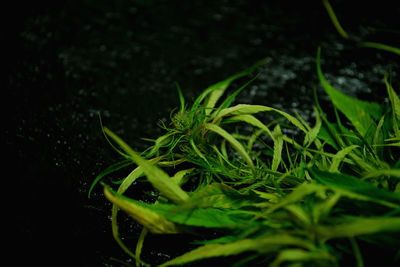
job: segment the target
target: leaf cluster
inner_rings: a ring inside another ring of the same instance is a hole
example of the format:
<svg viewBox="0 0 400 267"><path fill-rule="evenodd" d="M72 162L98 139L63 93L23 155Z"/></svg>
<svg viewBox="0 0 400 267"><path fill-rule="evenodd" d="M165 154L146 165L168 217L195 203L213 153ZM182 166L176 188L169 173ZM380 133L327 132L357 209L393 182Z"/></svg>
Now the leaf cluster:
<svg viewBox="0 0 400 267"><path fill-rule="evenodd" d="M332 101L336 110L336 122L330 122L316 99L315 124L310 127L298 114L294 115L266 106L256 105L232 105L235 96L243 87L228 97L216 108L218 101L232 81L250 74L249 69L207 88L188 109L180 90L181 108L171 119L171 124L167 127L163 126L167 133L154 141L154 145L142 154L136 152L120 138L107 128L103 127L105 135L118 145L120 154L126 159L103 172L96 181L116 169L128 166L127 160L138 166L124 179L116 191L105 185L105 195L113 203L112 222L114 237L124 250L141 263L140 254L146 233L161 234L189 233L196 236L197 229L207 229L221 233L217 238L207 239L197 235L199 247L165 263L161 266L178 265L214 257L230 256L248 252L253 252L251 259L268 259L271 266L279 266L287 262L323 266L340 265L340 254L354 252L358 264L363 264L358 242L375 243L375 236L392 246L393 236L400 234L400 217L399 120L399 99L389 81L389 76L383 77L391 104L386 106L352 98L342 93L327 82L322 72L320 62L320 49L317 58L317 73L322 86ZM144 226L135 254L128 249L119 236L117 214L120 208ZM159 193L158 201L153 204L141 202L123 195L133 182L144 175ZM255 116L261 112L272 112L281 118L265 124ZM282 130L285 126L299 129L300 137L286 136ZM253 127L253 132L249 137L239 133L242 125ZM343 239L349 241L347 250L342 245ZM188 184L193 186L183 189Z"/></svg>
<svg viewBox="0 0 400 267"><path fill-rule="evenodd" d="M166 133L154 140L146 139L153 144L145 151L139 154L109 129L102 127L106 138L124 159L102 172L94 181L90 190L108 174L132 165L136 166L121 182L116 190L103 183L105 196L112 202L112 228L114 237L123 250L134 258L137 266L148 265L140 258L146 234L171 234L185 233L195 236L198 247L166 262L159 266L180 265L216 257L246 255L236 266L269 262L269 266L337 266L345 264L364 266L363 254L379 253L378 247L390 252L392 262L400 260L400 101L392 86L390 73L383 78L388 97L387 105L353 98L343 93L328 82L321 69L321 52L318 48L316 59L316 69L319 82L334 106L334 119L328 117L319 102L315 87L315 121L312 126L298 114L292 114L264 105L234 104L235 97L257 78L256 70L269 60L264 59L247 69L207 88L189 106L177 85L180 107L172 114L170 124L160 123ZM134 252L123 242L118 229L118 210L123 210L142 225L143 229ZM144 203L126 195L126 190L143 175L159 193L156 203ZM331 20L341 36L350 38L339 23L328 1L323 1ZM389 51L398 54L398 49L380 44L363 42L358 45ZM249 80L231 94L223 98L229 86L250 76ZM265 122L258 116L262 113L272 113L277 119ZM353 262L342 262L352 256Z"/></svg>

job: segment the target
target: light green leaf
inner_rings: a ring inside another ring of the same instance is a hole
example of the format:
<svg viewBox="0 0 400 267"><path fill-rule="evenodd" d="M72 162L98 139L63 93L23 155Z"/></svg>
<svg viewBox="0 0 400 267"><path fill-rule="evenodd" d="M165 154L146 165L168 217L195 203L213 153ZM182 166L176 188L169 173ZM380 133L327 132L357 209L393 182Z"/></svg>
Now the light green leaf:
<svg viewBox="0 0 400 267"><path fill-rule="evenodd" d="M175 223L182 225L199 227L214 228L225 228L245 226L249 223L251 215L241 212L234 211L231 209L226 209L223 207L238 207L249 203L249 199L235 199L228 197L224 194L212 194L208 196L214 200L213 204L209 201L196 198L192 201L178 206L170 203L159 203L151 204L145 203L128 198L113 192L105 186L105 194L108 199L153 233L178 233L179 231ZM219 208L211 207L214 206Z"/></svg>
<svg viewBox="0 0 400 267"><path fill-rule="evenodd" d="M355 148L359 146L356 145L351 145L337 152L332 159L332 161L331 165L329 169L329 172L338 172L338 168L340 164L346 156L347 155Z"/></svg>
<svg viewBox="0 0 400 267"><path fill-rule="evenodd" d="M322 1L325 7L332 22L334 26L338 32L343 38L348 39L349 37L348 35L342 27L339 22L337 18L333 9L328 0L324 0Z"/></svg>
<svg viewBox="0 0 400 267"><path fill-rule="evenodd" d="M239 229L246 226L249 222L252 217L248 215L243 213L240 214L221 209L215 208L208 208L204 209L202 208L188 209L172 208L168 210L161 209L160 205L154 205L154 210L159 214L171 221L182 225L211 228L234 228Z"/></svg>
<svg viewBox="0 0 400 267"><path fill-rule="evenodd" d="M276 193L268 193L256 190L251 190L255 193L260 197L268 201L269 202L273 203L277 203L279 198L279 195Z"/></svg>
<svg viewBox="0 0 400 267"><path fill-rule="evenodd" d="M204 128L211 131L216 133L222 137L229 142L232 146L240 155L247 163L253 170L255 168L253 163L250 157L240 142L238 141L230 134L222 128L216 125L209 123L204 124Z"/></svg>
<svg viewBox="0 0 400 267"><path fill-rule="evenodd" d="M400 169L397 169L393 168L391 169L382 169L373 171L368 173L362 177L363 180L374 177L384 176L400 178Z"/></svg>
<svg viewBox="0 0 400 267"><path fill-rule="evenodd" d="M140 166L139 166L133 170L123 181L119 187L117 191L118 194L123 194L132 184L134 182L143 174L143 168ZM159 162L163 157L164 156L160 156L149 160L150 162L154 164Z"/></svg>
<svg viewBox="0 0 400 267"><path fill-rule="evenodd" d="M175 84L177 88L179 98L181 107L180 108L180 113L183 114L185 110L185 102L183 94L180 87L178 83L175 83Z"/></svg>
<svg viewBox="0 0 400 267"><path fill-rule="evenodd" d="M302 227L309 227L311 224L311 219L308 213L302 206L295 204L291 204L284 207L284 208L292 214L297 220L299 222L304 226Z"/></svg>
<svg viewBox="0 0 400 267"><path fill-rule="evenodd" d="M145 173L147 178L157 190L158 190L166 197L175 203L181 203L185 202L188 198L187 193L180 188L176 183L172 181L168 174L147 160L141 157L132 149L120 138L108 129L104 128L105 132L115 141L121 146L121 147L133 160L137 164L143 168L143 172Z"/></svg>
<svg viewBox="0 0 400 267"><path fill-rule="evenodd" d="M252 78L252 79L248 81L233 93L225 99L221 105L219 106L217 110L220 110L229 107L234 100L237 95L246 88L253 82L258 78L258 74Z"/></svg>
<svg viewBox="0 0 400 267"><path fill-rule="evenodd" d="M372 217L370 218L349 218L341 223L338 223L332 226L316 225L315 227L315 231L318 236L326 240L334 238L353 237L361 235L374 234L385 232L400 232L400 217Z"/></svg>
<svg viewBox="0 0 400 267"><path fill-rule="evenodd" d="M272 138L273 138L273 134L271 132L268 127L255 117L252 115L239 115L229 118L233 120L241 121L245 122L259 128L264 131Z"/></svg>
<svg viewBox="0 0 400 267"><path fill-rule="evenodd" d="M114 194L106 187L104 189L104 193L108 200L129 214L133 218L153 233L164 234L170 234L179 232L174 223L169 221L155 212L151 210L136 204L132 201L128 201L127 199L120 197Z"/></svg>
<svg viewBox="0 0 400 267"><path fill-rule="evenodd" d="M160 267L175 265L180 265L199 260L215 257L219 257L235 255L248 251L254 251L262 253L279 250L281 247L288 246L295 246L313 250L314 246L312 243L299 238L294 237L284 234L280 234L278 235L272 235L267 237L255 239L245 239L230 243L224 244L208 244L195 249L171 260L159 266Z"/></svg>
<svg viewBox="0 0 400 267"><path fill-rule="evenodd" d="M322 260L326 262L327 261L331 263L331 264L336 261L335 257L334 257L326 251L323 250L309 251L301 249L292 248L290 249L286 249L281 251L277 257L269 266L270 267L279 267L284 262L312 262L314 263L319 260L320 261ZM327 266L331 266L327 264L326 265ZM321 266L325 266L325 265L321 265ZM335 264L332 265L335 266Z"/></svg>
<svg viewBox="0 0 400 267"><path fill-rule="evenodd" d="M124 243L120 237L119 236L118 219L117 215L119 210L119 207L115 204L113 202L111 219L112 223L112 233L114 238L121 248L129 255L139 261L139 260ZM117 194L122 195L136 179L140 177L143 173L142 168L139 166L133 170L124 180L122 184L120 185L118 189Z"/></svg>
<svg viewBox="0 0 400 267"><path fill-rule="evenodd" d="M218 111L218 113L212 115L216 116L215 117L213 121L214 123L218 121L222 118L226 116L241 115L254 114L259 112L268 111L272 110L272 108L260 105L239 104L238 105L223 109Z"/></svg>
<svg viewBox="0 0 400 267"><path fill-rule="evenodd" d="M135 255L136 259L135 261L136 267L140 267L141 266L140 259L141 254L144 242L145 239L148 233L148 231L144 226L143 228L138 239L137 245L136 246Z"/></svg>
<svg viewBox="0 0 400 267"><path fill-rule="evenodd" d="M335 193L331 194L324 199L325 200L314 204L313 208L312 209L312 218L314 223L316 224L323 218L329 214L331 210L337 203L341 197L341 194L338 192L333 192Z"/></svg>
<svg viewBox="0 0 400 267"><path fill-rule="evenodd" d="M191 169L187 169L181 170L175 173L176 174L172 177L171 178L174 182L180 186L186 183L187 179L184 179L186 175L193 171L196 168L189 168Z"/></svg>
<svg viewBox="0 0 400 267"><path fill-rule="evenodd" d="M246 73L240 73L238 74L233 76L225 80L219 82L213 85L206 89L206 91L210 91L209 97L208 98L204 105L206 109L205 110L206 115L209 115L214 107L216 103L219 99L224 93L227 87L235 80L246 75Z"/></svg>
<svg viewBox="0 0 400 267"><path fill-rule="evenodd" d="M151 157L158 153L159 149L164 146L165 146L172 140L171 135L172 137L172 133L168 133L166 134L161 136L156 139L153 146L152 146L150 150L147 154L146 156L149 157Z"/></svg>
<svg viewBox="0 0 400 267"><path fill-rule="evenodd" d="M316 118L316 122L314 127L306 133L303 144L305 146L309 146L317 137L320 131L322 124L321 118L320 116L317 108L313 107Z"/></svg>
<svg viewBox="0 0 400 267"><path fill-rule="evenodd" d="M194 139L192 138L191 137L189 142L196 154L208 164L209 164L207 159L204 155L198 148L194 142Z"/></svg>
<svg viewBox="0 0 400 267"><path fill-rule="evenodd" d="M201 188L197 191L191 195L190 199L185 203L179 206L178 208L186 209L195 208L217 208L221 209L230 210L238 209L245 206L251 206L256 203L264 201L265 200L252 191L244 193L240 192L229 186L221 183L212 183L214 184L207 185Z"/></svg>
<svg viewBox="0 0 400 267"><path fill-rule="evenodd" d="M283 198L277 203L272 206L268 209L266 210L265 214L270 214L275 211L286 206L299 201L305 197L305 196L313 193L320 194L324 192L325 192L325 187L322 186L314 183L306 184L308 183L304 183L299 186L295 188L292 192Z"/></svg>
<svg viewBox="0 0 400 267"><path fill-rule="evenodd" d="M277 171L278 168L280 163L281 163L282 155L283 141L283 137L279 124L277 124L274 129L273 138L274 142L274 146L273 159L271 169L273 171Z"/></svg>
<svg viewBox="0 0 400 267"><path fill-rule="evenodd" d="M250 74L254 70L262 65L266 64L269 60L269 58L265 58L257 62L252 66L245 70L228 78L213 85L212 85L205 90L203 92L195 101L193 105L192 110L196 109L205 98L208 97L204 103L205 111L206 115L209 115L215 106L217 102L224 93L228 86L235 80Z"/></svg>
<svg viewBox="0 0 400 267"><path fill-rule="evenodd" d="M242 115L254 114L260 112L267 112L272 111L277 113L281 115L291 122L292 124L304 132L307 133L306 129L296 118L291 115L287 113L274 108L269 107L261 105L238 104L238 105L228 108L222 110L217 114L216 114L214 119L213 122L217 122L218 121L223 117L227 116Z"/></svg>
<svg viewBox="0 0 400 267"><path fill-rule="evenodd" d="M383 147L378 146L382 144L383 144L383 134L381 130L383 125L384 125L385 120L385 116L382 116L382 117L379 121L375 131L372 144L374 149L375 153L382 157L383 149Z"/></svg>
<svg viewBox="0 0 400 267"><path fill-rule="evenodd" d="M153 219L159 222L166 220L169 222L189 226L212 228L229 228L233 227L237 228L247 226L252 215L233 208L248 204L250 200L243 196L236 199L228 196L220 191L218 192L209 191L213 189L211 188L206 191L199 194L203 195L207 192L210 199L199 199L199 196L189 200L183 204L179 205L168 203L162 203L158 202L154 204L143 203L120 195L115 197L119 199L111 199L114 203L123 209L135 219L146 227L152 227L152 233L157 231L149 220Z"/></svg>
<svg viewBox="0 0 400 267"><path fill-rule="evenodd" d="M363 47L374 48L380 50L387 51L395 54L400 55L400 48L384 44L375 42L362 42L358 43L358 46Z"/></svg>

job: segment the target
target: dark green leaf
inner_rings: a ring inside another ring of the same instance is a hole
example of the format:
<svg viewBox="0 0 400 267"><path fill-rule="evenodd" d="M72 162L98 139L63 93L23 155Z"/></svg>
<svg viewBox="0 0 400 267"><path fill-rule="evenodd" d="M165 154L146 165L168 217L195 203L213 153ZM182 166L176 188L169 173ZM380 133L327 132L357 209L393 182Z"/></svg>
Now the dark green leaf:
<svg viewBox="0 0 400 267"><path fill-rule="evenodd" d="M364 195L370 198L379 200L383 200L398 204L400 204L400 194L388 191L378 188L367 182L361 180L355 177L346 174L332 173L320 170L314 168L310 168L309 170L313 177L319 182L326 185L343 189Z"/></svg>
<svg viewBox="0 0 400 267"><path fill-rule="evenodd" d="M343 93L329 84L323 74L321 69L320 58L320 49L318 49L317 58L317 68L318 76L323 88L329 96L334 105L350 120L352 124L362 136L365 136L372 128L372 132L374 132L376 127L375 123L373 119L378 120L382 117L383 113L383 108L378 104L359 100L351 97Z"/></svg>
<svg viewBox="0 0 400 267"><path fill-rule="evenodd" d="M91 193L96 184L105 176L116 171L121 169L125 167L133 164L134 163L130 160L124 160L120 162L118 162L110 166L99 174L94 180L92 183L88 193L88 198L90 198Z"/></svg>

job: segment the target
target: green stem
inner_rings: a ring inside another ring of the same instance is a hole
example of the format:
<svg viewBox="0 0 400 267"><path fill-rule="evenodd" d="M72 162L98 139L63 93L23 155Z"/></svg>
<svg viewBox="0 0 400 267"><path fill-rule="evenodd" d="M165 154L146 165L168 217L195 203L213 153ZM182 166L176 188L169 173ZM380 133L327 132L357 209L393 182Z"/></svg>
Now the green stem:
<svg viewBox="0 0 400 267"><path fill-rule="evenodd" d="M323 3L333 24L338 32L343 38L348 39L349 37L340 24L333 10L333 9L328 0L322 0Z"/></svg>
<svg viewBox="0 0 400 267"><path fill-rule="evenodd" d="M383 44L382 43L370 42L360 42L359 44L358 42L358 46L363 47L373 48L386 51L391 52L395 54L400 55L400 48Z"/></svg>

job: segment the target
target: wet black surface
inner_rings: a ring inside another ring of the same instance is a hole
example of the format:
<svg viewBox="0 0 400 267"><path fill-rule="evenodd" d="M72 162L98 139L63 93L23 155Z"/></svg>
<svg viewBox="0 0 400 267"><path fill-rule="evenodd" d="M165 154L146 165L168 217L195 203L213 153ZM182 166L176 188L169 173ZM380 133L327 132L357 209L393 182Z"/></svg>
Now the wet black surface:
<svg viewBox="0 0 400 267"><path fill-rule="evenodd" d="M7 183L4 191L13 193L7 205L12 211L7 217L17 229L13 231L15 243L9 245L21 255L13 261L39 262L43 266L120 266L109 258L128 259L112 239L109 219L110 206L102 195L100 187L96 188L91 199L86 196L91 182L100 171L118 160L118 156L103 139L96 113L101 112L104 124L120 135L137 150L143 150L147 146L139 137L154 137L161 132L156 125L158 120L169 118L169 112L179 103L174 82L178 81L187 99L193 98L209 85L241 70L267 56L272 58L256 82L237 99L241 102L269 105L289 111L295 109L311 121L312 87L317 85L314 62L317 47L322 45L323 67L329 80L347 93L364 99L385 100L385 88L381 80L385 72L392 68L394 80L398 79L399 61L394 55L369 49L356 48L353 42L341 39L333 27L321 3L316 1L308 7L298 1L59 1L50 5L38 2L23 5L15 4L8 11L15 15L8 23L5 61L7 81L4 100L6 107L5 126L6 168L12 176L3 176ZM386 32L367 31L367 27L398 29L399 7L380 2L356 8L349 7L345 1L335 1L334 7L345 29L352 35L364 40L381 42L399 46L399 35ZM152 263L162 262L183 249L171 249L170 238L151 237L147 243L144 258ZM126 231L131 234L133 244L141 228L127 219ZM150 244L158 244L154 250L149 248ZM395 80L394 89L399 87Z"/></svg>

